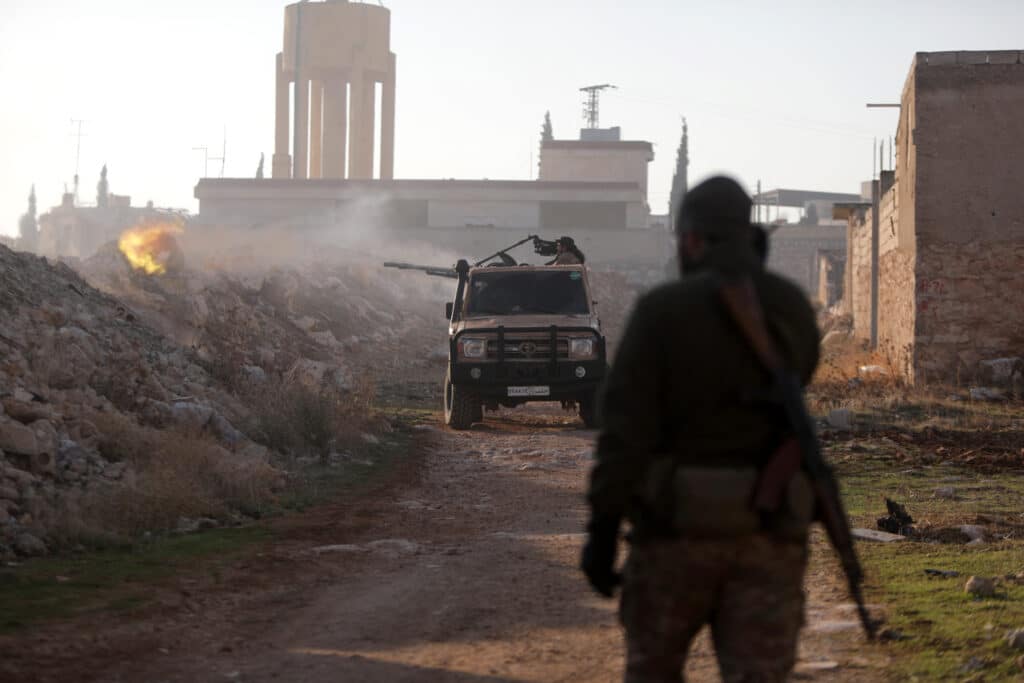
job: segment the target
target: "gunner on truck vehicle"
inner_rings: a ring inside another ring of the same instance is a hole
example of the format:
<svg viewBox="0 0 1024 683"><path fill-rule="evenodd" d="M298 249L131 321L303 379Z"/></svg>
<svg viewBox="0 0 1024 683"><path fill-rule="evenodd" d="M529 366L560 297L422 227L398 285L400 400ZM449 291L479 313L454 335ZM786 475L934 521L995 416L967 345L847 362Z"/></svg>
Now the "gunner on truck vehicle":
<svg viewBox="0 0 1024 683"><path fill-rule="evenodd" d="M581 250L576 246L574 240L570 237L564 236L556 240L557 257L546 265L582 265L585 261L585 257Z"/></svg>

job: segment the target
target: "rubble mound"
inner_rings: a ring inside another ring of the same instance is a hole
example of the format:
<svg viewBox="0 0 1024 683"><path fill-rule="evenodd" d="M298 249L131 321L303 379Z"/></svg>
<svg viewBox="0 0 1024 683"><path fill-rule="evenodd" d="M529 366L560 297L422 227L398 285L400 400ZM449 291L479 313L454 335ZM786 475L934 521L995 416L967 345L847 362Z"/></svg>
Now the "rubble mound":
<svg viewBox="0 0 1024 683"><path fill-rule="evenodd" d="M236 516L279 489L299 443L280 431L311 430L308 424L289 425L282 410L299 403L307 418L351 420L358 435L366 426L351 405L339 414L337 406L373 382L364 371L405 376L417 368L431 370L429 354L445 331L429 288L380 276L373 267L354 263L245 271L181 269L158 277L132 270L113 244L90 259L69 265L0 247L0 558L42 553L89 536L122 535L176 528L182 519ZM316 445L321 451L335 447L332 433L344 427L332 421Z"/></svg>

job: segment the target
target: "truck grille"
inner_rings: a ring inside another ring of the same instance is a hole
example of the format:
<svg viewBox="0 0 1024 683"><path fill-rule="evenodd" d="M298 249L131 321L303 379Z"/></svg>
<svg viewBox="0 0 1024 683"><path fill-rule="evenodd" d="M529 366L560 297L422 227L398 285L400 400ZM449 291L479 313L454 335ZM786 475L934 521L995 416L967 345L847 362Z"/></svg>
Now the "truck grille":
<svg viewBox="0 0 1024 683"><path fill-rule="evenodd" d="M504 359L510 361L549 361L553 358L550 338L539 339L506 337L504 341ZM569 359L569 343L566 338L556 339L555 349L557 359ZM490 360L499 358L499 340L489 340L487 346L487 356Z"/></svg>

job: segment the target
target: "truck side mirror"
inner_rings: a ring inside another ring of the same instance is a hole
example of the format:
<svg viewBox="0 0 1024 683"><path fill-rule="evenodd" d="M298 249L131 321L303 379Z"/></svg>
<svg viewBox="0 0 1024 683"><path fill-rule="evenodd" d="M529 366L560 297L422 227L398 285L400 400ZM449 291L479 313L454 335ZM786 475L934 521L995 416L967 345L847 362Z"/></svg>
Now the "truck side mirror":
<svg viewBox="0 0 1024 683"><path fill-rule="evenodd" d="M452 319L454 308L454 302L447 302L445 306L445 318L450 321Z"/></svg>

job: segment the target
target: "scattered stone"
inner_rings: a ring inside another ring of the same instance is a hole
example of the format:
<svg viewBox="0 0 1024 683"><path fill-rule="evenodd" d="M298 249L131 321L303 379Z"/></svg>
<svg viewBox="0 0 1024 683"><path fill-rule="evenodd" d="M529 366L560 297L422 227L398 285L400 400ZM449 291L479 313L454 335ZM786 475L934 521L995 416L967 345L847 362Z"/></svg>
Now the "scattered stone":
<svg viewBox="0 0 1024 683"><path fill-rule="evenodd" d="M934 493L934 497L949 500L955 500L957 497L957 490L953 487L940 487L935 489Z"/></svg>
<svg viewBox="0 0 1024 683"><path fill-rule="evenodd" d="M960 577L960 572L953 570L943 570L927 568L923 570L925 574L931 576L945 578L951 578Z"/></svg>
<svg viewBox="0 0 1024 683"><path fill-rule="evenodd" d="M851 533L854 538L867 541L887 543L905 541L906 537L901 535L875 530L863 528L854 528Z"/></svg>
<svg viewBox="0 0 1024 683"><path fill-rule="evenodd" d="M889 373L887 369L878 365L866 365L858 367L858 374L862 377L878 377L887 376Z"/></svg>
<svg viewBox="0 0 1024 683"><path fill-rule="evenodd" d="M403 539L386 539L371 542L366 545L367 549L390 557L397 557L401 555L408 555L417 553L421 549L419 545L411 541Z"/></svg>
<svg viewBox="0 0 1024 683"><path fill-rule="evenodd" d="M849 431L852 427L853 414L851 410L847 409L838 409L830 411L827 421L829 426L834 429L845 431Z"/></svg>
<svg viewBox="0 0 1024 683"><path fill-rule="evenodd" d="M985 531L983 527L976 525L961 525L959 528L962 533L968 538L970 542L983 542L985 539Z"/></svg>
<svg viewBox="0 0 1024 683"><path fill-rule="evenodd" d="M986 661L977 657L971 657L960 669L960 673L969 673L977 671L986 667L987 663Z"/></svg>
<svg viewBox="0 0 1024 683"><path fill-rule="evenodd" d="M1005 400L1005 395L1003 391L995 388L987 387L974 387L969 389L969 396L972 401L987 402L996 402Z"/></svg>
<svg viewBox="0 0 1024 683"><path fill-rule="evenodd" d="M27 426L12 420L0 419L0 449L8 453L26 456L34 456L38 454L39 447L34 430Z"/></svg>
<svg viewBox="0 0 1024 683"><path fill-rule="evenodd" d="M964 589L965 592L980 598L994 597L995 593L995 581L991 578L971 576L966 583Z"/></svg>
<svg viewBox="0 0 1024 683"><path fill-rule="evenodd" d="M15 537L13 545L15 551L20 555L29 557L40 556L46 554L48 550L46 544L38 538L30 533L24 532Z"/></svg>
<svg viewBox="0 0 1024 683"><path fill-rule="evenodd" d="M316 547L312 549L312 552L319 554L341 552L364 552L366 549L358 545L348 544L335 544Z"/></svg>
<svg viewBox="0 0 1024 683"><path fill-rule="evenodd" d="M1012 647L1016 649L1024 649L1024 628L1020 628L1007 633L1006 638L1007 643Z"/></svg>
<svg viewBox="0 0 1024 683"><path fill-rule="evenodd" d="M1015 387L1024 377L1024 359L1016 357L979 361L979 379L988 385L1006 388Z"/></svg>
<svg viewBox="0 0 1024 683"><path fill-rule="evenodd" d="M189 534L204 530L216 528L218 525L218 521L211 518L194 518L180 517L176 526L175 532L179 534Z"/></svg>
<svg viewBox="0 0 1024 683"><path fill-rule="evenodd" d="M885 628L880 631L878 635L879 641L884 642L898 641L910 639L912 637L905 634L900 630L892 628Z"/></svg>

